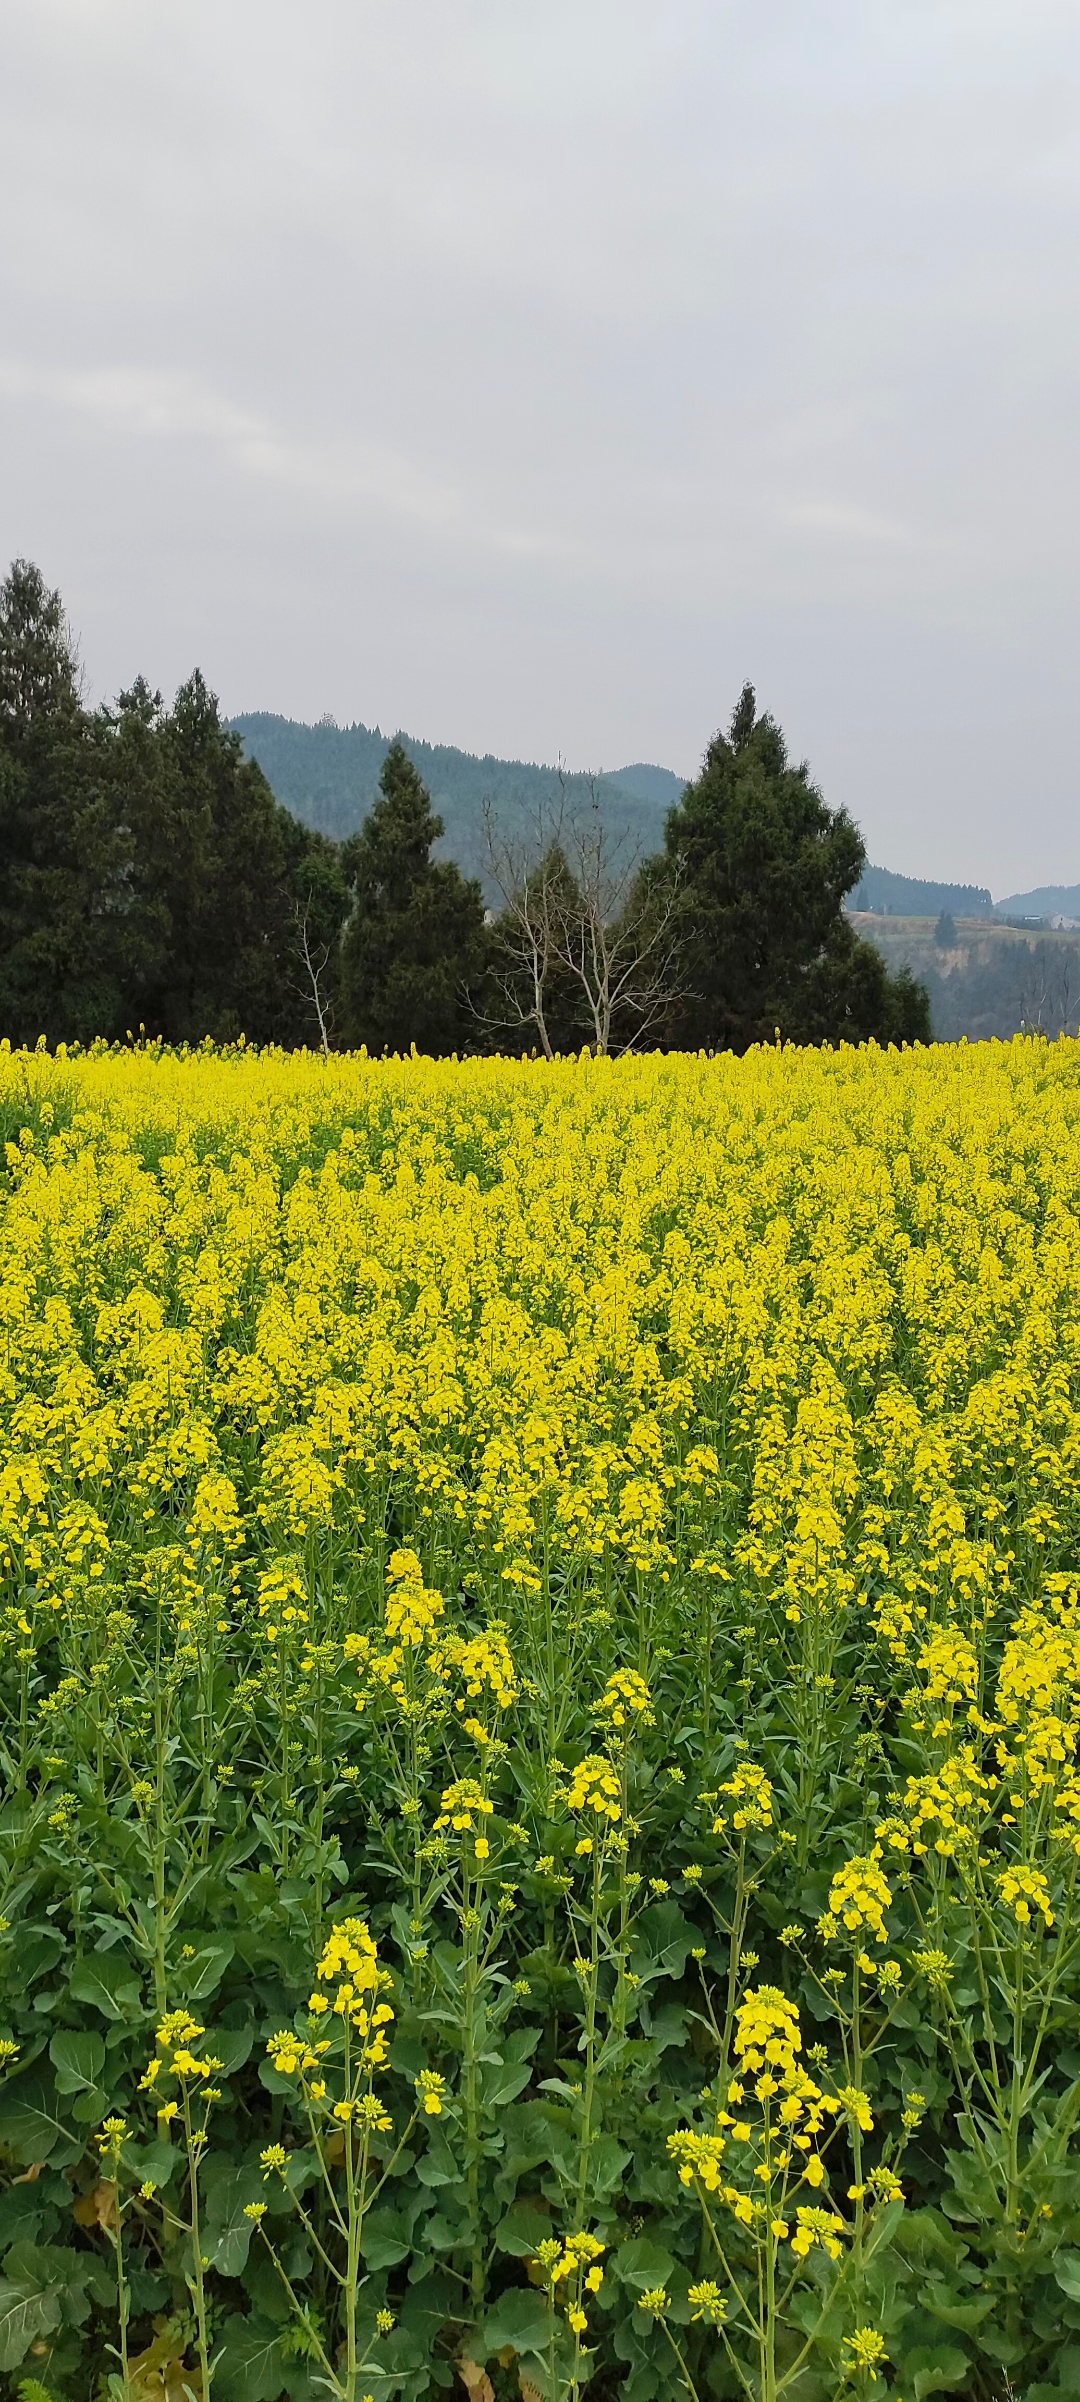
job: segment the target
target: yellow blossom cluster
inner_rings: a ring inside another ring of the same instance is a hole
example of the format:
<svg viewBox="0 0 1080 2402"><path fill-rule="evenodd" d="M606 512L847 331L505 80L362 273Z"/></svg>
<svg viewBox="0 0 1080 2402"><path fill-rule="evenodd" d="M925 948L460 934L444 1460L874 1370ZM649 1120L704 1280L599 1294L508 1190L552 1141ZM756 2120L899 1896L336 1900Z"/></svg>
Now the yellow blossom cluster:
<svg viewBox="0 0 1080 2402"><path fill-rule="evenodd" d="M570 2328L578 2343L587 2330L587 2315L583 2304L585 2295L599 2294L603 2281L603 2270L600 2265L606 2246L585 2230L568 2236L563 2244L553 2237L542 2243L532 2265L532 2274L556 2295L561 2284L571 2288L565 2312Z"/></svg>
<svg viewBox="0 0 1080 2402"><path fill-rule="evenodd" d="M603 1755L587 1754L572 1771L567 1790L567 1800L570 1810L583 1816L591 1812L599 1819L616 1824L621 1816L621 1789L619 1777L610 1760Z"/></svg>
<svg viewBox="0 0 1080 2402"><path fill-rule="evenodd" d="M597 1706L597 1719L616 1732L624 1732L637 1721L650 1725L653 1719L649 1689L644 1678L634 1670L618 1670L610 1678Z"/></svg>
<svg viewBox="0 0 1080 2402"><path fill-rule="evenodd" d="M800 2064L802 2037L797 2006L776 1987L762 1986L749 1991L735 2015L732 2049L736 2070L721 2098L713 2097L713 2123L708 2129L680 2128L667 2139L668 2154L677 2167L680 2183L718 2200L757 2243L789 2243L796 2259L804 2259L817 2240L832 2258L839 2258L844 2221L832 2212L793 2199L800 2185L816 2192L827 2182L820 2146L842 2113L861 2128L873 2124L865 2094L853 2088L833 2095L822 2090Z"/></svg>
<svg viewBox="0 0 1080 2402"><path fill-rule="evenodd" d="M444 1605L443 1597L438 1591L425 1587L421 1562L415 1552L408 1548L397 1548L390 1556L387 1571L386 1632L389 1640L409 1647L420 1643L443 1615Z"/></svg>
<svg viewBox="0 0 1080 2402"><path fill-rule="evenodd" d="M819 1921L819 1931L827 1941L835 1940L840 1934L857 1935L867 1930L879 1944L888 1940L883 1914L892 1904L892 1893L879 1864L882 1857L881 1845L876 1844L871 1855L850 1859L833 1877L826 1911Z"/></svg>
<svg viewBox="0 0 1080 2402"><path fill-rule="evenodd" d="M316 1985L308 2001L309 2019L337 2018L360 2036L359 2058L368 2070L384 2069L388 2060L386 2029L393 2023L394 2011L388 2002L378 1999L392 1988L392 1978L379 1964L376 1946L365 1921L348 1917L332 1928L316 1967ZM286 2074L305 2073L313 2063L310 2044L283 2034L271 2039L270 2049L275 2065Z"/></svg>
<svg viewBox="0 0 1080 2402"><path fill-rule="evenodd" d="M713 1823L713 1833L720 1833L730 1826L740 1837L749 1831L765 1831L772 1827L774 1794L772 1784L763 1770L752 1762L743 1762L737 1766L731 1778L721 1785L716 1798L721 1805Z"/></svg>
<svg viewBox="0 0 1080 2402"><path fill-rule="evenodd" d="M925 1858L931 1842L934 1853L947 1860L976 1843L979 1826L993 1782L981 1772L974 1746L964 1743L936 1772L908 1778L900 1807L914 1857ZM891 1828L886 1840L895 1840Z"/></svg>
<svg viewBox="0 0 1080 2402"><path fill-rule="evenodd" d="M159 2122L166 2127L179 2116L188 2096L196 2095L205 2106L221 2097L212 2082L214 2074L221 2071L222 2061L211 2054L199 2055L191 2048L205 2032L205 2027L182 2008L163 2015L156 2029L157 2048L140 2079L140 2090L153 2096ZM181 2092L181 2101L166 2096L164 2089L170 2081L176 2081Z"/></svg>
<svg viewBox="0 0 1080 2402"><path fill-rule="evenodd" d="M1018 1864L998 1874L996 1881L1001 1900L1018 1925L1025 1928L1031 1926L1033 1910L1047 1929L1051 1929L1055 1922L1045 1876L1041 1871Z"/></svg>
<svg viewBox="0 0 1080 2402"><path fill-rule="evenodd" d="M485 1820L493 1815L494 1806L475 1779L465 1778L456 1781L443 1791L440 1812L434 1822L436 1832L441 1832L448 1828L456 1833L481 1831Z"/></svg>

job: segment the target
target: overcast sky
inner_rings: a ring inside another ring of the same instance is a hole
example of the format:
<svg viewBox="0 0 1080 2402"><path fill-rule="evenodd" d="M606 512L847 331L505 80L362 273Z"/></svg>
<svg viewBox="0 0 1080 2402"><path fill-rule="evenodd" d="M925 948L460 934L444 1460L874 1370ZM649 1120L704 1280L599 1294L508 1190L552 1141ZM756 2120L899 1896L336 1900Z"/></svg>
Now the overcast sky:
<svg viewBox="0 0 1080 2402"><path fill-rule="evenodd" d="M0 554L29 554L65 595L94 697L144 673L168 691L199 662L230 712L332 713L504 755L606 767L646 758L689 773L748 675L824 788L860 818L873 859L906 872L990 882L996 894L1080 876L1075 700L1080 529L1080 8L1061 0L2 0L0 46Z"/></svg>

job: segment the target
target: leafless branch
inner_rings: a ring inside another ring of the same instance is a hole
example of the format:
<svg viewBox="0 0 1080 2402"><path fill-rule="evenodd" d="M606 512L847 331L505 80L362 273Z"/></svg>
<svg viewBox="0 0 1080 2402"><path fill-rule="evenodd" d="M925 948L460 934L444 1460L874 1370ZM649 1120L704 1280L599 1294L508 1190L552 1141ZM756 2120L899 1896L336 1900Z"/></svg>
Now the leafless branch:
<svg viewBox="0 0 1080 2402"><path fill-rule="evenodd" d="M304 999L312 1002L317 1022L321 1047L325 1056L329 1053L332 1027L332 1011L321 984L331 955L331 945L319 946L318 954L312 949L309 932L310 893L307 904L296 903L294 913L297 932L297 955L304 971L302 983L297 987Z"/></svg>
<svg viewBox="0 0 1080 2402"><path fill-rule="evenodd" d="M497 980L508 1015L494 1022L514 1030L534 1027L544 1054L550 1060L554 1055L546 1017L547 988L555 952L550 905L550 877L542 813L538 811L528 839L512 843L502 835L490 797L483 801L483 823L490 874L502 903L499 926L508 972Z"/></svg>
<svg viewBox="0 0 1080 2402"><path fill-rule="evenodd" d="M1021 992L1021 1031L1045 1034L1049 1040L1068 1033L1073 1014L1076 961L1072 946L1036 943L1029 972L1024 981Z"/></svg>
<svg viewBox="0 0 1080 2402"><path fill-rule="evenodd" d="M597 1054L634 1049L663 1017L677 990L676 885L670 881L659 891L645 885L641 847L606 819L598 778L588 777L584 801L577 800L561 767L557 800L538 810L528 838L512 844L502 835L490 803L485 804L484 821L490 871L504 905L499 924L511 966L505 985L510 1024L534 1025L546 1057L554 1055L545 1003L553 972L560 969L577 988Z"/></svg>

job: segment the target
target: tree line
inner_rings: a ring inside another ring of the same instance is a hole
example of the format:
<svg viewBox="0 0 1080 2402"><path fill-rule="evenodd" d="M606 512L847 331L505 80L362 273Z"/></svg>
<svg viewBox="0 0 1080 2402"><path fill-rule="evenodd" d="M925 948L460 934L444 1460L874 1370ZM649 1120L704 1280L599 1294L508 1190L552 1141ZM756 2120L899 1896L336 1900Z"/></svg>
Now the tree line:
<svg viewBox="0 0 1080 2402"><path fill-rule="evenodd" d="M798 1041L930 1039L927 995L906 971L892 976L874 946L854 935L842 907L866 865L861 835L845 810L831 811L747 685L726 731L711 741L699 776L668 815L662 851L638 857L600 788L540 811L527 839L508 840L490 812L484 832L499 909L486 909L480 884L431 852L443 829L416 767L399 741L388 750L377 800L359 832L340 844L303 825L279 804L197 671L169 706L140 678L111 705L88 709L61 600L31 563L17 560L0 586L0 1034L17 1043L121 1039L140 1030L171 1043L236 1040L434 1053L670 1047L743 1049L776 1033Z"/></svg>

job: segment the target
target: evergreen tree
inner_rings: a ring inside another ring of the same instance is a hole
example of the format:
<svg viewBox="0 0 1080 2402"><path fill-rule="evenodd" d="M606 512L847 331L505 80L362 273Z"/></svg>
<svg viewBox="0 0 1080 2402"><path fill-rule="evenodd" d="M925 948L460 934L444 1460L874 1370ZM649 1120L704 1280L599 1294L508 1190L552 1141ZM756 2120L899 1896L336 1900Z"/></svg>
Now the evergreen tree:
<svg viewBox="0 0 1080 2402"><path fill-rule="evenodd" d="M873 1038L881 1043L928 1042L932 1039L929 994L906 965L893 975L875 943L857 936L848 922L842 918L829 936L819 956L809 966L785 1028L793 1040L812 1043L847 1041L856 1044Z"/></svg>
<svg viewBox="0 0 1080 2402"><path fill-rule="evenodd" d="M79 713L79 683L77 659L59 592L49 590L39 569L29 561L16 558L0 587L0 741L16 746L29 740L36 730Z"/></svg>
<svg viewBox="0 0 1080 2402"><path fill-rule="evenodd" d="M223 727L216 699L196 672L169 711L141 679L110 708L89 712L80 703L77 663L59 597L28 562L17 561L0 587L0 1031L14 1041L116 1039L141 1025L170 1041L236 1037L293 1044L324 1039L340 929L349 903L336 847L278 806L257 765L243 761L239 739Z"/></svg>
<svg viewBox="0 0 1080 2402"><path fill-rule="evenodd" d="M318 1028L303 952L303 927L309 923L314 951L331 950L347 908L347 895L331 843L299 825L276 801L256 764L243 761L239 739L223 726L216 698L197 671L181 689L170 712L141 683L123 697L114 721L118 770L125 764L137 837L138 871L146 903L162 933L155 968L140 982L138 1019L171 1041L246 1038L292 1044L318 1040Z"/></svg>
<svg viewBox="0 0 1080 2402"><path fill-rule="evenodd" d="M0 1030L14 1041L87 1039L116 1031L122 1010L128 956L138 945L131 879L131 837L114 806L106 745L99 722L80 706L77 665L59 595L47 588L37 567L17 560L0 586Z"/></svg>
<svg viewBox="0 0 1080 2402"><path fill-rule="evenodd" d="M380 774L380 796L358 836L344 846L343 863L353 894L353 910L343 938L341 968L341 1014L344 1038L375 1053L416 1049L437 1056L476 1047L480 1000L489 948L480 885L464 878L452 862L433 862L430 849L443 830L426 789L400 741L392 743Z"/></svg>
<svg viewBox="0 0 1080 2402"><path fill-rule="evenodd" d="M676 887L682 997L670 1014L669 1037L682 1046L742 1051L756 1041L772 1039L775 1029L796 1040L893 1038L899 1028L926 1024L918 986L897 993L877 951L856 937L843 915L843 900L861 876L866 854L858 829L845 810L830 811L804 765L790 766L782 733L769 715L758 715L754 688L745 685L726 734L713 737L699 776L668 816L665 857L652 869L659 892Z"/></svg>

